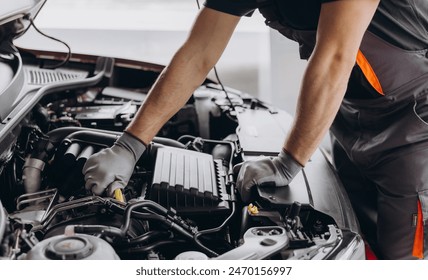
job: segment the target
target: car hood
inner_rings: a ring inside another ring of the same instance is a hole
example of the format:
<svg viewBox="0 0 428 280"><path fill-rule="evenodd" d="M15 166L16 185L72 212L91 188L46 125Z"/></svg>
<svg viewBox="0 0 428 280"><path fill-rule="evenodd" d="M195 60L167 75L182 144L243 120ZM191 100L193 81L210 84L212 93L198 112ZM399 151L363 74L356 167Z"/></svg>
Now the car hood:
<svg viewBox="0 0 428 280"><path fill-rule="evenodd" d="M18 94L23 86L23 75L22 62L18 50L14 47L13 40L25 33L29 26L30 20L34 19L47 0L15 0L13 1L4 1L0 7L0 94L0 120L3 120L6 115L12 110Z"/></svg>
<svg viewBox="0 0 428 280"><path fill-rule="evenodd" d="M19 21L24 18L29 18L33 19L38 13L46 1L47 0L15 0L13 1L8 1L2 4L0 8L0 28L4 29L6 30L1 30L0 38L5 38L9 37L7 33L7 29L3 28L7 25L15 21ZM12 35L18 36L22 34L26 29L25 23L18 30L14 30L15 34Z"/></svg>

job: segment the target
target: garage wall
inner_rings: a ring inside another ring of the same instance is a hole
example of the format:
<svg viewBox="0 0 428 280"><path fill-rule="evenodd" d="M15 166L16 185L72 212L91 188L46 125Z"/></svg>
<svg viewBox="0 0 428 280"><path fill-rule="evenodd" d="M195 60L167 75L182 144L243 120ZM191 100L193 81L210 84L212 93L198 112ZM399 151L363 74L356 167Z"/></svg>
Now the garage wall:
<svg viewBox="0 0 428 280"><path fill-rule="evenodd" d="M131 59L138 59L161 64L167 64L175 51L184 41L197 13L196 1L190 0L171 0L167 1L149 0L56 0L48 1L36 20L38 27L49 34L65 40L76 53L88 53L107 56L115 56ZM271 31L264 25L262 16L256 12L251 18L243 18L231 40L229 45L217 66L220 77L226 85L254 95L294 114L294 107L305 63L298 59L297 44L282 37L275 31ZM53 50L64 50L64 46L42 37L30 29L28 33L17 41L17 45L45 48ZM215 77L211 72L210 77Z"/></svg>

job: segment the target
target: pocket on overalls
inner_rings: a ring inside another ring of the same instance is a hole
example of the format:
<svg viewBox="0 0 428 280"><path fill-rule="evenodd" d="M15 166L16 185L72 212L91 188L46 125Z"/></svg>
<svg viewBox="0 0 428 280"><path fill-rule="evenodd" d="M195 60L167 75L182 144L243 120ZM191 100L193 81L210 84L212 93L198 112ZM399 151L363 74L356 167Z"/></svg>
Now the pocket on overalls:
<svg viewBox="0 0 428 280"><path fill-rule="evenodd" d="M414 112L415 114L423 124L428 126L428 97L427 97L422 100L416 100L414 106Z"/></svg>

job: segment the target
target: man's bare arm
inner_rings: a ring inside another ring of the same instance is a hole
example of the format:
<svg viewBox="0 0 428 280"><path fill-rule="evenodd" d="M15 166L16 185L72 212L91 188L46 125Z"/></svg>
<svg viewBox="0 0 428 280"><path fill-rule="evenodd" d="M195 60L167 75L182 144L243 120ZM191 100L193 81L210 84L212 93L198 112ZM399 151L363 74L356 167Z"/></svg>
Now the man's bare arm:
<svg viewBox="0 0 428 280"><path fill-rule="evenodd" d="M284 147L298 162L304 165L318 146L331 125L343 99L349 77L356 60L357 53L363 36L370 22L379 3L379 0L340 0L323 4L321 10L317 34L317 42L304 76L301 88L293 126L285 142Z"/></svg>
<svg viewBox="0 0 428 280"><path fill-rule="evenodd" d="M169 65L162 72L152 88L146 100L129 126L126 131L139 138L145 143L149 143L160 129L187 101L196 88L203 82L209 72L217 62L224 50L240 18L236 16L226 14L207 8L203 8L197 18L188 38L181 48L177 51Z"/></svg>

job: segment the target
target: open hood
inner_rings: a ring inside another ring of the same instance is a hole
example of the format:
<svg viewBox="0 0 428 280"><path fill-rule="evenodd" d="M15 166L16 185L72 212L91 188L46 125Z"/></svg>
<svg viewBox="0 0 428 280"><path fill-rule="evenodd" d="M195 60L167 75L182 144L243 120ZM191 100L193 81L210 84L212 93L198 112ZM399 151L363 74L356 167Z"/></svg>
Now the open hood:
<svg viewBox="0 0 428 280"><path fill-rule="evenodd" d="M28 16L33 19L37 14L46 1L47 0L13 0L15 1L10 1L3 3L0 9L0 25L3 25L9 22Z"/></svg>
<svg viewBox="0 0 428 280"><path fill-rule="evenodd" d="M34 19L37 14L46 1L47 0L17 0L13 1L4 2L0 8L0 45L6 40L17 37L23 34L28 27L29 21L21 21L25 18L30 19Z"/></svg>
<svg viewBox="0 0 428 280"><path fill-rule="evenodd" d="M34 19L46 1L47 0L15 0L13 1L4 1L0 7L0 94L0 120L3 120L7 114L9 114L11 110L19 92L24 85L22 63L19 53L13 45L13 40L26 32L30 23L30 19Z"/></svg>

